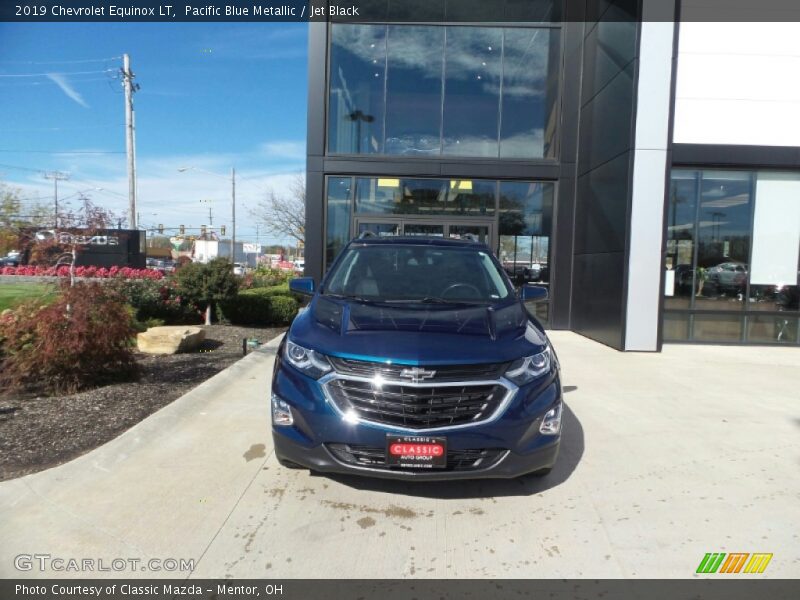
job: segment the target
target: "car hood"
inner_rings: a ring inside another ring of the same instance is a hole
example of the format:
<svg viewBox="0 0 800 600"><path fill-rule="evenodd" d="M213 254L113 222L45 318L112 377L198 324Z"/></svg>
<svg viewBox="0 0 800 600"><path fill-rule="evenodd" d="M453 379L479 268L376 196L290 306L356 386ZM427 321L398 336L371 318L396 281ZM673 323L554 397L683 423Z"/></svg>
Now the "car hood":
<svg viewBox="0 0 800 600"><path fill-rule="evenodd" d="M508 361L542 351L546 343L546 337L540 326L532 320L519 302L489 307L482 306L454 307L436 305L407 307L344 301L317 296L295 320L289 332L290 338L297 343L325 354L347 358L414 365L423 364L464 364Z"/></svg>

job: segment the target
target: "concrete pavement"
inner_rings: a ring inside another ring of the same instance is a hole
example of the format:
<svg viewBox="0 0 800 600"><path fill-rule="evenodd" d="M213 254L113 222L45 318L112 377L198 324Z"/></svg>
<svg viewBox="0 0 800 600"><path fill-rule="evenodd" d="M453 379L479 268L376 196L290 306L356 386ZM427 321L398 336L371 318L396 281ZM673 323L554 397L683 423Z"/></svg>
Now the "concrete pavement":
<svg viewBox="0 0 800 600"><path fill-rule="evenodd" d="M562 363L568 409L560 461L549 478L426 484L322 476L280 468L274 458L268 426L268 386L277 340L224 371L106 445L67 464L0 485L0 577L36 576L349 577L523 578L536 577L691 577L706 552L772 552L774 556L763 577L799 577L800 573L800 355L798 349L670 345L660 354L622 354L567 331L550 333ZM57 558L124 559L194 559L194 572L99 572L16 571L13 558L21 554L47 554Z"/></svg>

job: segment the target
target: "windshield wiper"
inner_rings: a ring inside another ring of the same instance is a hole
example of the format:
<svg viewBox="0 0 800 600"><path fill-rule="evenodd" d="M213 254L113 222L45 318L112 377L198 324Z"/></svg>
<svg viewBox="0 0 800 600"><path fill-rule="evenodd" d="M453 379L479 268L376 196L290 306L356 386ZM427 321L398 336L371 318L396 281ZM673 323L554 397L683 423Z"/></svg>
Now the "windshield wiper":
<svg viewBox="0 0 800 600"><path fill-rule="evenodd" d="M476 306L483 305L486 303L451 300L439 297L428 296L418 299L397 299L385 300L385 302L390 303L419 304L437 304L455 306Z"/></svg>
<svg viewBox="0 0 800 600"><path fill-rule="evenodd" d="M332 293L324 293L323 296L325 297L359 302L364 303L379 303L383 300L375 299L370 299L355 295L340 294Z"/></svg>

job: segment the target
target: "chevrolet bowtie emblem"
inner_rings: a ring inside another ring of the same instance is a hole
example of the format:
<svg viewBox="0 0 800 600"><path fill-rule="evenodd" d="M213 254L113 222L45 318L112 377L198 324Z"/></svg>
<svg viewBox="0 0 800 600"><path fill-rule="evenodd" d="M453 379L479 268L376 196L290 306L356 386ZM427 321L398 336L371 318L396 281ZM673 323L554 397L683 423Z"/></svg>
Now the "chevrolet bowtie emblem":
<svg viewBox="0 0 800 600"><path fill-rule="evenodd" d="M431 371L421 368L416 367L412 368L407 368L402 370L400 374L401 377L406 377L410 378L413 383L418 383L424 380L432 378L436 375L436 371L431 370Z"/></svg>

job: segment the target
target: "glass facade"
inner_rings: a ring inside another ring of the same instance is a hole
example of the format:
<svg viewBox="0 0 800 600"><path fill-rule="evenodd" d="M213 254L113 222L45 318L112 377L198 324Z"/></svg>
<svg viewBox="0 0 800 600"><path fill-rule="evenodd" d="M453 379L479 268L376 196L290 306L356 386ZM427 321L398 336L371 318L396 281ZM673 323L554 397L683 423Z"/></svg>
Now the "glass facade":
<svg viewBox="0 0 800 600"><path fill-rule="evenodd" d="M531 283L548 286L550 279L550 256L555 183L536 181L503 181L479 179L446 179L379 177L331 177L327 178L325 268L330 266L338 253L349 239L368 230L380 236L395 235L417 235L458 238L472 235L494 249L504 268L516 285ZM536 315L547 322L547 303L535 305Z"/></svg>
<svg viewBox="0 0 800 600"><path fill-rule="evenodd" d="M798 287L800 272L800 173L673 169L667 219L667 239L665 263L664 341L798 344Z"/></svg>
<svg viewBox="0 0 800 600"><path fill-rule="evenodd" d="M332 154L373 154L419 156L459 156L485 158L542 159L555 157L560 45L559 29L551 27L496 27L417 25L370 25L334 23L331 27L328 110L328 152Z"/></svg>

